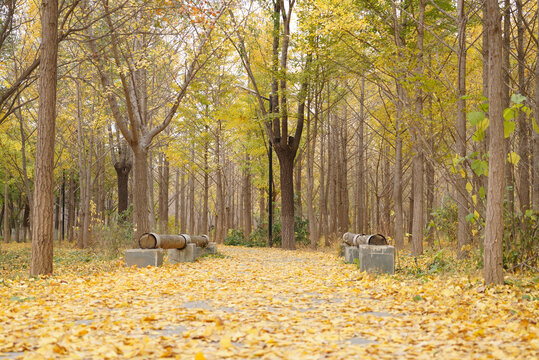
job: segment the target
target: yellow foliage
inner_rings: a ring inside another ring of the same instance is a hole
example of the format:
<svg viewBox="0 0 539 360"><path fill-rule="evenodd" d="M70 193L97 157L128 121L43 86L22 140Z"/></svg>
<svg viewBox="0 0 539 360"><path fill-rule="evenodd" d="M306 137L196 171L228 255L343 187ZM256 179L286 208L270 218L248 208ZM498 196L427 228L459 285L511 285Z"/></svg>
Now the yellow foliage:
<svg viewBox="0 0 539 360"><path fill-rule="evenodd" d="M55 276L38 279L0 280L0 357L9 352L19 352L21 358L35 359L102 358L146 359L151 358L211 359L230 358L287 358L291 359L326 358L338 359L357 358L373 359L388 358L416 359L421 358L459 359L472 358L536 358L539 352L538 327L539 309L537 284L525 276L520 278L517 286L486 287L478 274L460 272L418 277L407 275L408 271L427 268L433 257L423 256L415 260L409 256L399 256L398 273L392 276L361 273L355 265L345 263L334 255L320 252L287 252L277 249L234 248L218 246L226 258L206 258L196 262L139 269L116 266L110 271L97 270L91 273L64 271L72 265L59 267ZM4 252L12 248L4 245L0 249Z"/></svg>

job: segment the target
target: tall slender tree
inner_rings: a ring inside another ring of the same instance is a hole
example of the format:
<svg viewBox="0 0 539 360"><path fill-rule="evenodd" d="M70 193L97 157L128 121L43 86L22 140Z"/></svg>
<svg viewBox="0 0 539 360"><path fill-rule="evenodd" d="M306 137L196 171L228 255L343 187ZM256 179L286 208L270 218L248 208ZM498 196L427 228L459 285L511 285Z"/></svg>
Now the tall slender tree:
<svg viewBox="0 0 539 360"><path fill-rule="evenodd" d="M58 36L58 0L43 0L41 4L41 47L40 54L41 62L39 68L39 101L36 154L34 199L32 226L32 246L30 275L35 276L42 274L51 274L53 270L53 219L54 177L53 179L56 111Z"/></svg>
<svg viewBox="0 0 539 360"><path fill-rule="evenodd" d="M504 90L502 58L502 34L500 9L497 0L486 0L486 28L489 40L489 66L488 70L489 86L489 118L490 122L489 147L489 165L488 176L489 180L487 198L484 255L484 276L487 284L502 284L504 280L503 269L503 258L502 254L503 232L504 173L505 163L504 129L503 118Z"/></svg>

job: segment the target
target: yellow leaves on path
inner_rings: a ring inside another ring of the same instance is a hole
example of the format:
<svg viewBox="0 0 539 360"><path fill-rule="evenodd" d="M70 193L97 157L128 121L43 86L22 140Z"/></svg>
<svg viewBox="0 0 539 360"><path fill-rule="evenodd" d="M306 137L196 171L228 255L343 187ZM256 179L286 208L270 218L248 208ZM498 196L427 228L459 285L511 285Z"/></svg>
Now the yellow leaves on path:
<svg viewBox="0 0 539 360"><path fill-rule="evenodd" d="M402 275L378 276L360 273L354 265L344 264L341 259L325 253L220 247L228 257L223 259L205 259L192 263L141 269L119 267L112 271L78 276L70 272L44 279L5 280L0 283L0 357L31 359L193 359L197 360L254 358L271 359L466 359L470 358L533 359L539 356L538 326L539 296L536 285L524 287L510 286L486 288L479 278L464 276L425 276L419 279Z"/></svg>

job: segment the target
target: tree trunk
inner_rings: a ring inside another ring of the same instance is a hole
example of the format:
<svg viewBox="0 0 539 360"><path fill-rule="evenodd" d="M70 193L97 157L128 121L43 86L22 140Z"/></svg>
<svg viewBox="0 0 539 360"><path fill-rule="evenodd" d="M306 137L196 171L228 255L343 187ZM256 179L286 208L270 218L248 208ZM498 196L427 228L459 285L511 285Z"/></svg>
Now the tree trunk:
<svg viewBox="0 0 539 360"><path fill-rule="evenodd" d="M125 220L124 212L128 209L129 202L129 194L128 189L129 179L129 175L132 168L132 163L130 157L130 150L126 144L121 144L118 153L119 151L118 161L113 164L117 175L118 208L118 214L121 220Z"/></svg>
<svg viewBox="0 0 539 360"><path fill-rule="evenodd" d="M413 166L414 187L413 189L414 204L412 233L412 254L417 257L423 253L424 208L424 155L420 137L423 132L423 93L421 89L421 85L419 82L417 90L417 94L415 104L415 110L417 118L415 129L414 149ZM423 52L424 26L425 0L420 0L419 9L419 17L417 29L418 33L417 40L417 48L418 46L416 73L419 78L423 78Z"/></svg>
<svg viewBox="0 0 539 360"><path fill-rule="evenodd" d="M504 96L503 109L510 107L510 86L511 78L510 74L511 70L511 65L510 61L511 55L511 0L505 0L503 15L503 48L502 52L503 82L503 92ZM513 169L512 162L504 161L505 165L505 190L507 193L507 209L511 214L514 213L515 206L514 201L515 195ZM510 152L511 150L511 146L510 137L504 139L505 145L505 153ZM511 227L512 234L511 238L514 239L514 227Z"/></svg>
<svg viewBox="0 0 539 360"><path fill-rule="evenodd" d="M174 204L174 214L175 212L174 221L174 231L175 233L179 233L180 229L179 228L179 211L180 213L179 206L180 189L179 184L179 169L176 170L175 178L175 182L174 189L175 187Z"/></svg>
<svg viewBox="0 0 539 360"><path fill-rule="evenodd" d="M395 228L394 232L395 236L395 245L397 249L402 249L404 246L404 230L403 211L402 188L402 143L401 130L400 128L403 115L404 98L405 96L404 89L401 83L402 74L399 74L396 80L396 91L397 95L396 104L395 145L394 182L393 192L395 211ZM395 36L395 43L398 49L402 46L401 42L399 20L397 13L396 4L392 2L393 24L393 28Z"/></svg>
<svg viewBox="0 0 539 360"><path fill-rule="evenodd" d="M358 162L357 167L358 172L357 177L358 184L357 187L357 227L355 230L359 233L365 233L366 213L366 206L365 195L366 191L365 186L366 182L364 149L365 147L365 137L364 133L365 113L365 77L362 75L361 82L360 106L359 125L357 161Z"/></svg>
<svg viewBox="0 0 539 360"><path fill-rule="evenodd" d="M311 113L308 111L307 118L307 142L306 147L307 187L307 212L309 224L309 229L311 246L314 250L317 247L319 238L318 237L316 220L315 220L314 197L314 159L315 143L316 139L313 135L311 128ZM318 116L318 106L315 106L315 120Z"/></svg>
<svg viewBox="0 0 539 360"><path fill-rule="evenodd" d="M321 135L320 162L320 190L319 203L320 213L319 232L324 238L324 246L330 246L329 238L328 219L327 205L328 201L329 180L330 179L326 180L326 173L329 169L329 165L326 166L326 162L329 163L326 159L326 145L328 134ZM329 110L328 112L328 118L329 116ZM329 102L328 105L329 108Z"/></svg>
<svg viewBox="0 0 539 360"><path fill-rule="evenodd" d="M489 161L489 183L487 197L484 256L485 260L484 270L485 282L489 284L503 284L503 260L502 253L503 231L504 170L505 154L503 121L504 90L502 58L501 17L497 0L486 0L486 16L489 41L489 109L490 129L489 150L490 154Z"/></svg>
<svg viewBox="0 0 539 360"><path fill-rule="evenodd" d="M4 213L3 211L4 219L3 217L4 223L4 242L8 244L11 240L11 234L9 220L9 203L8 198L9 200L9 194L8 190L9 190L7 179L7 176L6 179L4 191Z"/></svg>
<svg viewBox="0 0 539 360"><path fill-rule="evenodd" d="M187 200L186 195L185 172L185 167L183 167L181 171L181 183L180 188L181 186L180 197L180 233L185 234L187 230L186 228L187 226L187 206L186 208Z"/></svg>
<svg viewBox="0 0 539 360"><path fill-rule="evenodd" d="M294 179L295 183L295 188L296 206L297 216L300 218L304 217L303 216L302 207L302 190L301 192L302 184L302 157L300 153L296 158L295 173Z"/></svg>
<svg viewBox="0 0 539 360"><path fill-rule="evenodd" d="M208 157L209 145L206 141L205 145L204 154L204 193L202 213L202 222L201 226L203 234L208 234L209 232L208 220L209 216L209 170ZM205 131L209 131L207 127Z"/></svg>
<svg viewBox="0 0 539 360"><path fill-rule="evenodd" d="M73 242L74 233L75 219L75 198L76 186L74 177L75 175L73 169L70 173L69 179L68 192L69 192L68 199L68 210L67 233L67 238L69 242Z"/></svg>
<svg viewBox="0 0 539 360"><path fill-rule="evenodd" d="M188 232L191 234L196 231L195 226L195 171L194 166L195 158L194 143L191 147L191 167L189 177L189 209L188 207L189 221Z"/></svg>
<svg viewBox="0 0 539 360"><path fill-rule="evenodd" d="M85 157L84 153L83 144L80 140L81 148L79 157L81 165L79 167L80 190L81 188L80 199L80 212L79 216L80 220L79 229L79 234L77 243L77 247L81 249L88 247L90 243L91 210L90 201L91 203L91 175L92 153L91 149L93 145L93 136L90 136L90 142L88 146L89 149ZM82 130L78 132L82 134Z"/></svg>
<svg viewBox="0 0 539 360"><path fill-rule="evenodd" d="M282 249L295 250L294 231L294 198L293 175L294 161L293 157L278 152L280 163L280 176L281 182L280 186L281 192L281 229Z"/></svg>
<svg viewBox="0 0 539 360"><path fill-rule="evenodd" d="M223 172L221 156L221 124L222 123L218 122L218 126L216 138L215 152L216 170L217 171L216 178L216 198L217 203L216 216L217 220L216 223L216 241L222 244L226 235L225 230L226 219L225 206L225 193L223 185Z"/></svg>
<svg viewBox="0 0 539 360"><path fill-rule="evenodd" d="M533 160L533 176L532 180L533 188L533 209L537 212L539 212L539 133L533 128L533 139L534 143ZM536 122L539 126L539 81L536 79L539 79L539 47L538 45L537 50L535 73L535 116ZM537 12L537 20L538 28L537 37L539 40L539 6Z"/></svg>
<svg viewBox="0 0 539 360"><path fill-rule="evenodd" d="M41 28L42 32L41 41L39 79L39 101L35 169L34 202L32 224L32 235L33 233L30 272L31 277L43 274L51 274L53 270L53 220L54 158L57 80L58 28L58 0L41 0Z"/></svg>
<svg viewBox="0 0 539 360"><path fill-rule="evenodd" d="M465 5L464 0L459 0L457 5L458 19L458 46L457 101L456 134L456 149L460 158L464 159L466 156L466 101L464 97L466 94L466 24ZM457 200L457 258L467 258L469 253L465 246L470 243L469 230L469 226L466 217L469 213L468 204L468 199L466 187L466 177L461 176L461 172L457 168L456 181L456 189L455 189ZM463 161L461 166L465 167Z"/></svg>
<svg viewBox="0 0 539 360"><path fill-rule="evenodd" d="M529 162L530 154L529 138L528 134L529 130L529 123L524 112L519 110L518 117L518 152L520 159L518 164L519 178L519 186L518 190L520 207L520 211L523 215L530 207L530 176L529 178L530 166ZM523 9L521 0L516 0L517 12L517 53L519 93L522 95L526 94L525 58L524 41L524 36L525 30ZM536 78L536 84L539 80Z"/></svg>
<svg viewBox="0 0 539 360"><path fill-rule="evenodd" d="M169 201L169 180L170 170L169 163L164 154L161 154L160 168L159 199L159 208L160 232L166 234L168 233Z"/></svg>
<svg viewBox="0 0 539 360"><path fill-rule="evenodd" d="M244 172L243 181L243 207L243 224L244 236L248 239L252 231L252 223L251 219L252 209L251 183L250 162L250 157L248 153L245 153L245 159L246 163Z"/></svg>
<svg viewBox="0 0 539 360"><path fill-rule="evenodd" d="M149 211L148 180L149 175L148 158L148 150L146 147L139 145L133 147L134 159L134 187L133 196L134 218L135 229L134 238L136 244L141 235L150 231Z"/></svg>
<svg viewBox="0 0 539 360"><path fill-rule="evenodd" d="M149 225L150 229L156 229L156 222L155 203L156 205L154 194L153 160L152 152L148 148L147 155L147 184L148 182L147 189L147 194L149 209L148 207L149 213Z"/></svg>

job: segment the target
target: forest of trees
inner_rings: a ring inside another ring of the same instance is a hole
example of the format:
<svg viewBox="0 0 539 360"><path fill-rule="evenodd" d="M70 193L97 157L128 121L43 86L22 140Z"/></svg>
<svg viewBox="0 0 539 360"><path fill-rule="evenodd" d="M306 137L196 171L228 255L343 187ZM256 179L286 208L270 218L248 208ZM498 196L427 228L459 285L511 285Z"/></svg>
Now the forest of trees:
<svg viewBox="0 0 539 360"><path fill-rule="evenodd" d="M538 260L539 162L539 65L539 21L537 0L314 0L310 1L280 0L237 1L231 0L64 0L3 0L0 4L0 185L2 190L1 231L4 241L32 241L32 275L52 272L53 239L85 248L99 241L106 229L130 228L130 241L145 232L208 233L220 244L230 235L267 240L268 211L273 201L275 232L284 249L295 249L299 238L312 248L332 245L345 231L388 234L397 249L407 248L416 257L428 247L450 246L461 259L480 255L487 283L503 283L503 271L536 268ZM273 155L275 187L271 192L268 185L268 160Z"/></svg>

